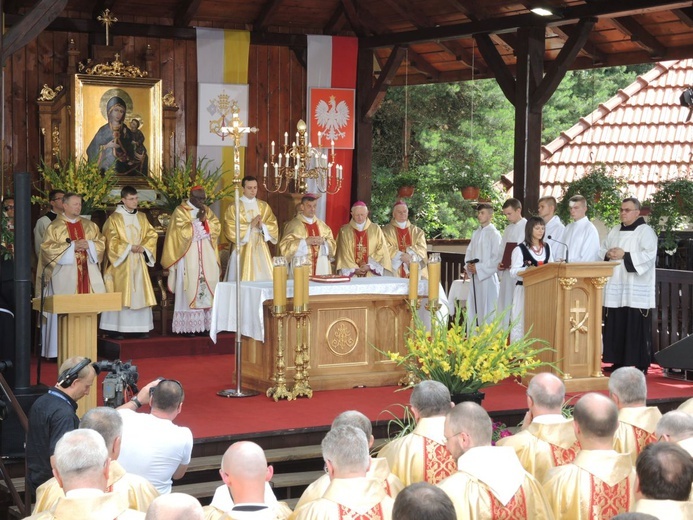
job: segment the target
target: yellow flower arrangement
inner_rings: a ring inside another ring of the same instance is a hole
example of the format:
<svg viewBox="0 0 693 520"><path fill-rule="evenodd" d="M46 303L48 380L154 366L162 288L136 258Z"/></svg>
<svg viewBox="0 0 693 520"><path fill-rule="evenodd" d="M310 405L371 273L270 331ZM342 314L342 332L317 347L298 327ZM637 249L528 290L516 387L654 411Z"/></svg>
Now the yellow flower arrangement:
<svg viewBox="0 0 693 520"><path fill-rule="evenodd" d="M72 160L52 166L43 162L39 168L39 172L48 186L45 192L37 187L40 196L32 196L31 202L48 206L48 194L51 189L58 189L66 192L72 192L83 196L82 214L89 215L96 209L105 209L109 204L113 204L116 200L109 200L110 192L115 188L117 181L116 173L113 167L104 171L94 162L89 162L85 158L76 163Z"/></svg>
<svg viewBox="0 0 693 520"><path fill-rule="evenodd" d="M208 205L233 194L234 188L233 184L222 187L221 182L222 177L225 172L221 166L215 169L211 168L211 160L206 158L200 158L195 166L192 158L188 157L184 162L181 158L172 168L163 168L161 178L150 177L149 182L152 188L161 193L162 201L159 207L170 212L174 211L176 207L189 197L190 189L198 184L204 188L207 198L205 203Z"/></svg>
<svg viewBox="0 0 693 520"><path fill-rule="evenodd" d="M544 341L530 338L529 333L517 341L508 341L510 330L503 322L503 315L499 315L490 323L475 327L470 335L466 334L466 324L457 320L449 327L444 324L434 322L430 332L423 324L415 313L415 324L404 341L409 353L403 356L397 352L386 352L389 358L421 380L434 380L445 384L452 394L474 393L485 387L495 384L509 377L521 377L538 368L550 364L540 360L540 354L550 349Z"/></svg>

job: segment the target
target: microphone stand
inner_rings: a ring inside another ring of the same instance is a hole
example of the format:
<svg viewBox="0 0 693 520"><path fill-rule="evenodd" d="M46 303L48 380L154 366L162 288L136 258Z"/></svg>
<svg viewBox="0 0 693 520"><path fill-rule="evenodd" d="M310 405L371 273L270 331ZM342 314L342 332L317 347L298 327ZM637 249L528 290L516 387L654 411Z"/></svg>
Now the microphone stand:
<svg viewBox="0 0 693 520"><path fill-rule="evenodd" d="M567 243L562 242L554 239L549 235L548 234L547 239L562 245L565 247L566 251L565 259L565 263L569 263L569 249Z"/></svg>
<svg viewBox="0 0 693 520"><path fill-rule="evenodd" d="M40 298L40 308L38 320L39 320L38 341L37 379L37 385L40 384L43 343L43 322L45 299L46 295L45 272L46 268L49 266L65 253L71 245L72 240L68 237L66 240L67 246L49 261L43 268L41 273L40 284L41 289Z"/></svg>

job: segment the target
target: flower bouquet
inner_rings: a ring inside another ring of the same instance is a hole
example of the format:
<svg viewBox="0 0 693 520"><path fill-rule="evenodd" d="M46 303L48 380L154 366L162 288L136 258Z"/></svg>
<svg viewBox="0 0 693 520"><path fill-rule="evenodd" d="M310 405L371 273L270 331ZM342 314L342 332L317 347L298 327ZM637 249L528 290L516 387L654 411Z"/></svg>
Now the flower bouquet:
<svg viewBox="0 0 693 520"><path fill-rule="evenodd" d="M510 327L504 324L503 315L499 315L490 323L471 328L468 335L466 322L457 320L449 327L434 320L430 332L414 313L415 324L404 340L408 353L404 356L397 352L387 352L388 357L402 366L418 380L434 380L443 383L449 390L452 395L478 393L480 389L497 383L510 377L523 377L529 372L551 364L540 360L540 355L544 352L551 350L545 341L531 338L528 333L518 341L509 341Z"/></svg>

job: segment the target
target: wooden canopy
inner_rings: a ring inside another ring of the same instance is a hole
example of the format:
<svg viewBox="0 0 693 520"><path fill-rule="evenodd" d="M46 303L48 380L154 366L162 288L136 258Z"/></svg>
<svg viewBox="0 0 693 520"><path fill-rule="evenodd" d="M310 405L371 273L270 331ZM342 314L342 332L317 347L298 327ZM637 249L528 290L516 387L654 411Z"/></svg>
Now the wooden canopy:
<svg viewBox="0 0 693 520"><path fill-rule="evenodd" d="M349 35L359 37L359 108L357 162L358 177L354 197L370 198L370 122L389 85L461 81L494 77L516 110L515 151L515 192L520 198L535 202L539 194L541 111L567 70L652 62L693 57L693 9L691 1L633 0L620 2L605 0L159 0L44 0L38 3L42 10L31 12L22 1L10 0L4 3L7 24L11 27L33 16L48 30L88 34L92 44L105 44L105 31L97 18L108 8L118 16L118 22L110 28L111 35L194 40L196 26L250 30L252 45L278 45L291 48L301 63L305 64L306 34ZM543 17L531 11L539 6L547 10Z"/></svg>

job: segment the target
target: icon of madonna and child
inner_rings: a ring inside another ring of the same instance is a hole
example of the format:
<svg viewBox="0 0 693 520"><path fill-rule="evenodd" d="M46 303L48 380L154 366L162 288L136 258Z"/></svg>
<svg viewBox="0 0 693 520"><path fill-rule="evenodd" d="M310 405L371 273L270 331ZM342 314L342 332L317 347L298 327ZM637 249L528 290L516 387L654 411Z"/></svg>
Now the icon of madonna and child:
<svg viewBox="0 0 693 520"><path fill-rule="evenodd" d="M144 144L145 136L141 129L143 122L141 117L134 115L128 116L128 111L132 112L132 100L126 91L111 89L104 94L101 99L101 110L107 122L99 128L87 148L87 157L90 162L96 162L103 172L113 166L118 175L134 176L141 175L148 176L148 159L147 150Z"/></svg>

